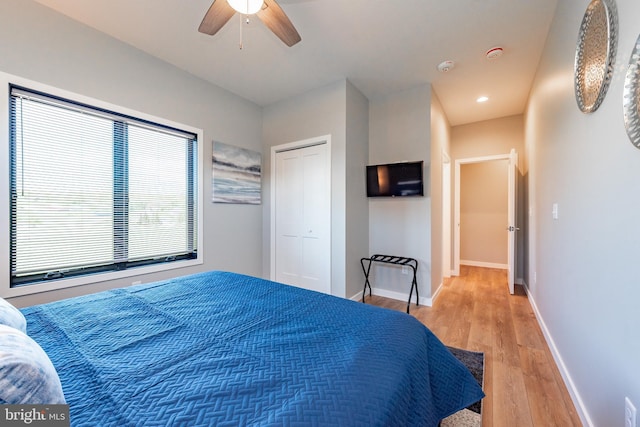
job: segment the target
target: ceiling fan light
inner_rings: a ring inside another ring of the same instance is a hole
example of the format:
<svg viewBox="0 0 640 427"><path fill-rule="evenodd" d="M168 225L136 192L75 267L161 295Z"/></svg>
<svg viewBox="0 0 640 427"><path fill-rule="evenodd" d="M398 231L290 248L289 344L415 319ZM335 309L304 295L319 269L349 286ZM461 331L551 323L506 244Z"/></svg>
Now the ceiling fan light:
<svg viewBox="0 0 640 427"><path fill-rule="evenodd" d="M257 12L262 8L263 4L263 0L227 0L228 3L233 9L242 14L247 15L255 14Z"/></svg>

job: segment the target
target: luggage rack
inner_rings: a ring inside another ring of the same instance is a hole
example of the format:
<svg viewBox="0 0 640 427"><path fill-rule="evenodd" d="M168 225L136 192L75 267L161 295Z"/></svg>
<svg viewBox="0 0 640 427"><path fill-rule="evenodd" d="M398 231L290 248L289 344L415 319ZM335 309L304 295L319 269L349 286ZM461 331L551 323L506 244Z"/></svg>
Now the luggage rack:
<svg viewBox="0 0 640 427"><path fill-rule="evenodd" d="M365 302L366 289L369 287L370 297L372 292L369 278L371 266L374 262L412 267L413 275L407 307L407 314L410 310L410 304L413 291L415 288L416 298L416 305L419 305L419 299L416 275L418 265L418 261L412 258L377 254L366 258L361 258L361 264L365 278L365 283L364 285L362 302ZM365 262L368 262L368 266L365 267Z"/></svg>

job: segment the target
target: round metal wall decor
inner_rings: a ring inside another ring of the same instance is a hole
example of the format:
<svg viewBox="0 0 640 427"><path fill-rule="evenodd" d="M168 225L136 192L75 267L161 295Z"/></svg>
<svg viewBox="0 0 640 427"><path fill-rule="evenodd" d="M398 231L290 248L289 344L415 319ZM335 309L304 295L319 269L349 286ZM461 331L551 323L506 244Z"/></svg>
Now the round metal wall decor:
<svg viewBox="0 0 640 427"><path fill-rule="evenodd" d="M633 145L640 149L640 123L639 110L640 106L639 102L640 94L640 37L639 35L630 58L624 85L623 98L624 120L626 131Z"/></svg>
<svg viewBox="0 0 640 427"><path fill-rule="evenodd" d="M575 58L574 81L576 99L580 110L586 113L594 112L600 105L606 95L612 76L617 47L618 25L617 7L614 0L592 0L589 5L584 15L580 29Z"/></svg>

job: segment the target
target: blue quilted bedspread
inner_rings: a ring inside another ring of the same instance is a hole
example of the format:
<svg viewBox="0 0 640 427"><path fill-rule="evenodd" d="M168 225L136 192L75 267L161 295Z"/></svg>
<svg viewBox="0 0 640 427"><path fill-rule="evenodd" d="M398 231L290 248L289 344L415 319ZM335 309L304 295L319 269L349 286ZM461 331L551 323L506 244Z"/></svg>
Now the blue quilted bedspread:
<svg viewBox="0 0 640 427"><path fill-rule="evenodd" d="M59 374L74 426L234 426L241 425L437 426L439 420L482 398L484 394L469 372L426 327L409 315L246 276L223 272L211 272L89 295L23 309L28 323L28 333L46 350Z"/></svg>

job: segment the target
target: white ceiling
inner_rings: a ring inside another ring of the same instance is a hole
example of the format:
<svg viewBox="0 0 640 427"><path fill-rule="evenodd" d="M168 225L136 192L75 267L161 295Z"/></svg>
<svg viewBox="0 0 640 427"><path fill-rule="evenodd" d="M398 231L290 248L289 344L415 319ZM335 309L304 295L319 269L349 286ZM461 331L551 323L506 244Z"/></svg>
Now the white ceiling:
<svg viewBox="0 0 640 427"><path fill-rule="evenodd" d="M212 0L35 0L40 3L256 103L264 106L346 78L371 100L431 82L452 125L456 125L522 113L558 0L279 0L280 5L299 31L303 41L288 48L257 19L243 25L244 50L239 50L241 18L236 14L215 37L202 34L196 31ZM495 46L504 47L504 56L492 62L485 58L485 52ZM436 65L445 60L454 60L457 66L448 73L437 72ZM489 102L478 105L475 101L479 95L490 96Z"/></svg>

